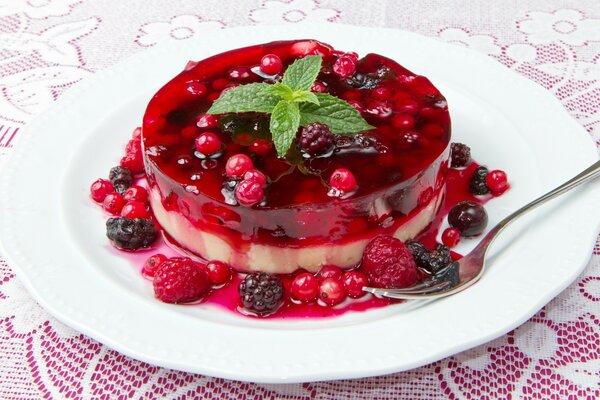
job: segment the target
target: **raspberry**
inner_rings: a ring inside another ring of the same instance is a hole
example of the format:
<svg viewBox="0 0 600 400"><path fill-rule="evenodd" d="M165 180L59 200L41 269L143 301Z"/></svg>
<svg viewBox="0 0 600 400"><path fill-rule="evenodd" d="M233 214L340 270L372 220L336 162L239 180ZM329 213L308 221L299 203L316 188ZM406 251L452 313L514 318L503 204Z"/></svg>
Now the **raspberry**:
<svg viewBox="0 0 600 400"><path fill-rule="evenodd" d="M309 273L301 273L294 278L291 285L291 293L294 298L298 300L308 302L313 300L317 297L319 290L319 283L317 279L313 274Z"/></svg>
<svg viewBox="0 0 600 400"><path fill-rule="evenodd" d="M481 166L474 171L469 184L469 188L470 192L474 195L484 195L490 193L490 190L486 182L486 178L488 174L488 168Z"/></svg>
<svg viewBox="0 0 600 400"><path fill-rule="evenodd" d="M408 287L414 284L417 280L417 269L413 256L405 244L401 241L391 236L380 235L371 240L368 244L363 254L362 265L362 269L368 278L371 285L378 287L389 288L399 288Z"/></svg>
<svg viewBox="0 0 600 400"><path fill-rule="evenodd" d="M167 260L167 257L164 255L159 253L152 256L147 259L142 269L142 273L148 277L153 278L155 274L157 269L161 263Z"/></svg>
<svg viewBox="0 0 600 400"><path fill-rule="evenodd" d="M322 124L315 122L302 129L299 141L300 149L307 157L325 154L331 152L334 144L333 137L327 125Z"/></svg>
<svg viewBox="0 0 600 400"><path fill-rule="evenodd" d="M451 168L459 168L466 167L471 161L471 155L469 146L461 143L451 143Z"/></svg>
<svg viewBox="0 0 600 400"><path fill-rule="evenodd" d="M283 302L284 287L281 281L277 276L265 273L253 273L246 276L240 284L238 288L240 298L243 308L252 313L261 316L265 316L274 313L280 306Z"/></svg>
<svg viewBox="0 0 600 400"><path fill-rule="evenodd" d="M90 193L93 200L97 202L103 202L106 196L113 192L114 188L111 182L105 179L99 179L92 183L90 189Z"/></svg>
<svg viewBox="0 0 600 400"><path fill-rule="evenodd" d="M115 191L122 194L125 190L131 186L133 182L133 177L132 173L130 169L122 166L116 166L111 169L109 173L109 181L113 184Z"/></svg>
<svg viewBox="0 0 600 400"><path fill-rule="evenodd" d="M207 273L189 258L185 257L176 257L167 260L161 263L156 270L153 282L155 297L164 302L169 303L188 303L199 299L209 292L210 288L210 284Z"/></svg>
<svg viewBox="0 0 600 400"><path fill-rule="evenodd" d="M157 239L158 234L153 222L149 219L118 217L108 219L106 223L106 234L116 247L131 250L135 250L144 247L148 247Z"/></svg>

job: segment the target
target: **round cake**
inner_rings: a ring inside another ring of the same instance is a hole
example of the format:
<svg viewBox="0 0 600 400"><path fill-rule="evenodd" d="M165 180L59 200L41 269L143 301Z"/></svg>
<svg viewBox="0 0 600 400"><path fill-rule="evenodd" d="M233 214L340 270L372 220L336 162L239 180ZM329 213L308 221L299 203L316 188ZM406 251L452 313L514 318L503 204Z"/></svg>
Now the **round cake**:
<svg viewBox="0 0 600 400"><path fill-rule="evenodd" d="M233 50L187 65L185 70L160 89L149 103L144 117L142 130L145 170L149 185L150 203L156 219L172 243L205 259L225 261L238 271L262 271L274 273L289 273L301 268L316 273L323 265L335 265L343 268L357 266L368 241L379 234L392 235L402 240L411 239L428 227L434 219L444 195L450 143L450 121L446 100L427 78L412 73L393 60L377 54L369 54L359 59L356 53L339 51L314 39L274 42ZM234 95L241 88L265 88L251 84L265 84L273 88L269 96L279 93L293 112L299 112L298 129L286 138L277 122L279 104L270 112L264 111L261 95L244 100L253 107L239 106ZM286 74L292 64L311 56L312 67L319 61L315 82L308 82L310 94L287 86L303 83ZM364 130L356 131L355 115L342 107L328 109L326 99L348 104L366 121ZM215 112L217 102L230 99L229 105L244 112ZM252 165L240 174L235 172L245 164ZM346 116L350 125L346 133L343 128Z"/></svg>

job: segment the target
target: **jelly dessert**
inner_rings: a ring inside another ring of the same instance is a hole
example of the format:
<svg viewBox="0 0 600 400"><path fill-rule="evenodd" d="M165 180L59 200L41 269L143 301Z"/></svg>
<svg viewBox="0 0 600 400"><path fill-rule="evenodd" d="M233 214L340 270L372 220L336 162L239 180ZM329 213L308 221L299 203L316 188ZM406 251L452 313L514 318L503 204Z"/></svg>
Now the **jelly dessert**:
<svg viewBox="0 0 600 400"><path fill-rule="evenodd" d="M433 221L444 197L450 147L450 121L446 100L428 79L410 72L393 60L377 54L369 54L359 59L355 53L342 52L315 40L275 42L233 50L187 65L185 70L160 89L149 103L143 120L142 139L149 200L155 218L171 241L183 249L204 259L227 263L237 270L247 272L290 273L300 269L314 273L327 264L346 269L360 263L366 244L377 235L389 235L405 241L415 237ZM303 59L306 67L299 71L297 63ZM330 282L328 289L333 293L337 287ZM305 79L312 69L316 68L311 79Z"/></svg>

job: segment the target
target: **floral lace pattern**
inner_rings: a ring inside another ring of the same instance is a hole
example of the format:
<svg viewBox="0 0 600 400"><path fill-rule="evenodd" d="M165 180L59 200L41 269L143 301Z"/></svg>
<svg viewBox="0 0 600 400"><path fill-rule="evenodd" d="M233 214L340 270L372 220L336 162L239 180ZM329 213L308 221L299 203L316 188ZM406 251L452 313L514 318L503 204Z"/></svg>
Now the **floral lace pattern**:
<svg viewBox="0 0 600 400"><path fill-rule="evenodd" d="M73 398L167 398L312 399L316 398L447 399L514 398L535 399L600 399L600 242L586 270L572 285L522 326L492 342L411 371L375 378L290 385L264 385L235 382L160 368L128 358L61 324L36 304L0 255L0 399ZM0 0L0 165L13 146L21 128L79 80L110 64L104 55L119 47L124 55L162 43L199 37L210 31L236 25L335 22L397 27L406 15L401 15L394 1L366 3L356 0L255 0L244 2L221 0L218 7L197 3L194 7L173 1L153 3L153 9L141 0L131 0L125 8L118 1L94 2L90 0ZM446 1L433 13L423 5L409 10L412 19L423 22L412 29L456 45L465 46L492 56L507 67L537 82L555 95L600 145L600 8L595 1L582 1L577 9L555 7L531 0L501 10L503 23L492 28L484 15L451 13L452 2Z"/></svg>

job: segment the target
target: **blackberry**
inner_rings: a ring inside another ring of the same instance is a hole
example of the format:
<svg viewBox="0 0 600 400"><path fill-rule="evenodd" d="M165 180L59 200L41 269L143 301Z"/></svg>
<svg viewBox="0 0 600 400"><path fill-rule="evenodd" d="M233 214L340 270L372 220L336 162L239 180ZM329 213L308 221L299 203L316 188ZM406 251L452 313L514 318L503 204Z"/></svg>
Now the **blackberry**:
<svg viewBox="0 0 600 400"><path fill-rule="evenodd" d="M439 271L451 263L452 261L450 253L450 248L442 244L437 244L434 249L430 251L429 264L429 268L424 268L429 272L433 274L437 273Z"/></svg>
<svg viewBox="0 0 600 400"><path fill-rule="evenodd" d="M333 135L331 133L328 126L317 122L310 124L301 131L299 142L300 149L306 156L315 156L325 154L332 150L334 143Z"/></svg>
<svg viewBox="0 0 600 400"><path fill-rule="evenodd" d="M408 241L406 244L413 256L418 267L426 271L431 274L435 274L436 273L451 263L452 261L450 254L450 248L442 244L437 244L435 248L432 250L427 249L422 243L415 241Z"/></svg>
<svg viewBox="0 0 600 400"><path fill-rule="evenodd" d="M429 250L421 243L417 241L407 241L406 245L413 256L418 267L425 269L429 267L431 255Z"/></svg>
<svg viewBox="0 0 600 400"><path fill-rule="evenodd" d="M240 284L238 288L242 305L245 309L254 314L261 316L265 316L273 313L279 308L283 301L284 288L282 282L277 276L265 273L253 273L246 276Z"/></svg>
<svg viewBox="0 0 600 400"><path fill-rule="evenodd" d="M109 179L112 184L117 192L122 194L132 185L133 181L133 175L130 169L120 166L116 166L111 169L109 173Z"/></svg>
<svg viewBox="0 0 600 400"><path fill-rule="evenodd" d="M451 168L459 168L467 166L471 161L471 155L469 146L461 143L451 143Z"/></svg>
<svg viewBox="0 0 600 400"><path fill-rule="evenodd" d="M131 250L135 250L144 247L149 247L155 240L158 234L153 222L149 219L145 218L137 218L133 219L124 217L109 218L106 223L106 236L119 248Z"/></svg>
<svg viewBox="0 0 600 400"><path fill-rule="evenodd" d="M379 78L375 75L359 73L357 72L352 76L346 79L345 81L348 86L358 89L362 89L367 90L373 89L378 86L379 82Z"/></svg>
<svg viewBox="0 0 600 400"><path fill-rule="evenodd" d="M484 195L490 193L490 190L486 182L486 177L489 171L486 167L480 166L474 172L471 178L469 185L469 189L472 195Z"/></svg>

